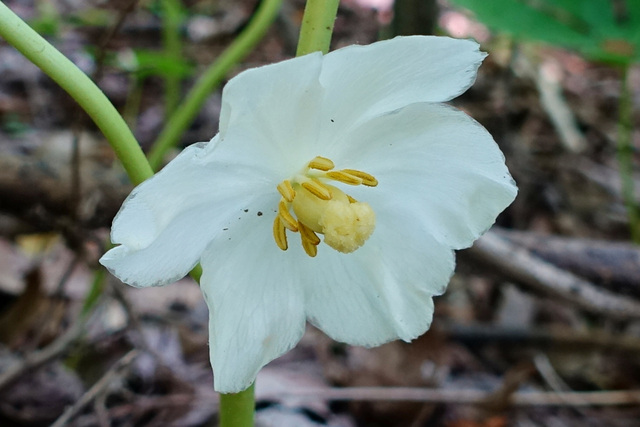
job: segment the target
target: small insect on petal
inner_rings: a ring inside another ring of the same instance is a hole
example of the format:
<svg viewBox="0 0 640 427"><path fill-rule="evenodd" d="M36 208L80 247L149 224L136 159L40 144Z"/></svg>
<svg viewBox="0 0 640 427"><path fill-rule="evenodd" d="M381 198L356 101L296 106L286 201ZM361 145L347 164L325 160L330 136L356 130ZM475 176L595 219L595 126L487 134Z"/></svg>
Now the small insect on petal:
<svg viewBox="0 0 640 427"><path fill-rule="evenodd" d="M334 164L333 161L327 158L319 156L317 156L309 162L308 167L312 169L315 169L323 171L328 171L334 168Z"/></svg>

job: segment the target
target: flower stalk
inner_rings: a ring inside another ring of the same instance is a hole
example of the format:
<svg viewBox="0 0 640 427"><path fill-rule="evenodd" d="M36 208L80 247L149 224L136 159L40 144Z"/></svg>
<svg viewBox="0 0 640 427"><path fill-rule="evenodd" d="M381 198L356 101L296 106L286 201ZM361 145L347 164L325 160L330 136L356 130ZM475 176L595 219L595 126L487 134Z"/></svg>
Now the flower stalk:
<svg viewBox="0 0 640 427"><path fill-rule="evenodd" d="M339 0L308 0L306 4L302 22L296 56L302 56L316 51L320 51L324 54L328 53L339 3Z"/></svg>
<svg viewBox="0 0 640 427"><path fill-rule="evenodd" d="M219 427L252 427L254 424L254 391L255 385L251 385L248 389L238 393L220 395Z"/></svg>
<svg viewBox="0 0 640 427"><path fill-rule="evenodd" d="M96 124L106 137L133 183L138 184L153 175L152 171L139 145L124 120L104 94L87 75L10 10L4 3L0 2L0 36L13 46L50 77L75 99Z"/></svg>

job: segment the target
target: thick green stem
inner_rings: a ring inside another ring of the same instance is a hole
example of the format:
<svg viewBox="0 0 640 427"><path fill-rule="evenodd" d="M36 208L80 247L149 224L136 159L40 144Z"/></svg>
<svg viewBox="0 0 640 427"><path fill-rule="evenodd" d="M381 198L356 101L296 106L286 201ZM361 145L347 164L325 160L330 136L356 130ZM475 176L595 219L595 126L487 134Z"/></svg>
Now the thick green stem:
<svg viewBox="0 0 640 427"><path fill-rule="evenodd" d="M317 51L319 51L325 54L329 51L332 34L339 4L339 0L308 0L306 4L301 27L296 56L302 56Z"/></svg>
<svg viewBox="0 0 640 427"><path fill-rule="evenodd" d="M640 244L640 213L638 203L636 199L635 194L633 175L633 149L631 140L632 132L632 110L631 95L628 83L628 74L629 67L626 65L623 71L619 104L618 141L618 158L623 200L626 208L630 225L630 230L632 239L636 244Z"/></svg>
<svg viewBox="0 0 640 427"><path fill-rule="evenodd" d="M69 60L13 13L4 3L0 2L0 36L13 46L57 83L74 98L93 120L103 133L111 145L133 183L138 184L153 174L138 143L122 118L115 108L98 87L79 69Z"/></svg>
<svg viewBox="0 0 640 427"><path fill-rule="evenodd" d="M219 427L252 427L254 424L254 413L255 409L254 396L254 385L251 385L249 388L239 393L229 394L220 394Z"/></svg>
<svg viewBox="0 0 640 427"><path fill-rule="evenodd" d="M166 152L177 144L182 134L188 127L196 116L209 95L220 83L231 68L248 54L262 38L276 17L283 0L264 0L245 29L223 53L205 72L196 83L169 121L154 144L148 156L150 163L154 170L158 169Z"/></svg>

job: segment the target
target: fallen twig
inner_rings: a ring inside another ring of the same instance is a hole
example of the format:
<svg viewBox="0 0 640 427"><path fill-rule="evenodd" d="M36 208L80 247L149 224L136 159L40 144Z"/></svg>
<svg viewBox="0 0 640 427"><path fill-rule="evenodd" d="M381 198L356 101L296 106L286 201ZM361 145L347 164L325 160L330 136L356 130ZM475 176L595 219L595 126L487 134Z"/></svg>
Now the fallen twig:
<svg viewBox="0 0 640 427"><path fill-rule="evenodd" d="M527 231L513 231L494 227L493 231L502 237L519 246L527 249L534 255L552 264L617 293L640 297L640 247L631 243L602 240L546 235Z"/></svg>
<svg viewBox="0 0 640 427"><path fill-rule="evenodd" d="M256 400L275 400L289 398L304 400L314 400L323 399L333 401L398 401L447 404L480 405L490 401L495 393L479 390L434 389L403 387L352 387L348 388L304 389L297 389L284 393L257 393ZM510 403L515 406L609 406L632 405L640 404L640 390L631 390L627 391L569 392L515 392L510 397Z"/></svg>
<svg viewBox="0 0 640 427"><path fill-rule="evenodd" d="M138 356L139 352L138 350L131 350L111 367L77 402L66 410L50 427L63 427L88 404L105 390L111 383L114 379L121 375L123 369L129 366L132 361Z"/></svg>
<svg viewBox="0 0 640 427"><path fill-rule="evenodd" d="M458 341L469 344L502 343L520 346L526 345L539 348L567 349L573 351L582 351L586 349L594 349L623 352L640 353L640 339L631 335L617 335L600 330L590 330L586 332L581 332L568 328L553 328L549 329L514 327L510 328L487 324L449 324L441 322L435 326L437 330L452 340Z"/></svg>
<svg viewBox="0 0 640 427"><path fill-rule="evenodd" d="M500 273L521 284L529 286L545 293L554 295L572 303L592 313L604 315L610 318L619 320L640 319L640 303L627 297L623 297L599 288L595 285L553 265L533 255L527 249L517 246L493 232L488 232L475 243L473 247L468 250L469 254L478 260L492 265L498 269Z"/></svg>
<svg viewBox="0 0 640 427"><path fill-rule="evenodd" d="M70 349L71 345L82 336L86 320L80 319L63 334L49 345L41 350L29 354L22 360L16 363L0 374L0 391L13 383L21 376L40 367L50 361L60 356Z"/></svg>

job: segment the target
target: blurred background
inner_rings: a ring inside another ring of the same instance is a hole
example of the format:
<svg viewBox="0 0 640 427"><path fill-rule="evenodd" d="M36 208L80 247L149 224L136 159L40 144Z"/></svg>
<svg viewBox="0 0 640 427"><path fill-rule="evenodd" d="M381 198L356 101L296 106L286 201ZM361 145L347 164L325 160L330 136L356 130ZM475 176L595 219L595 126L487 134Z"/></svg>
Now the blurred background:
<svg viewBox="0 0 640 427"><path fill-rule="evenodd" d="M332 49L406 34L433 34L476 39L488 53L475 85L452 103L470 114L493 134L521 191L514 204L500 216L495 227L468 250L459 252L457 271L446 294L437 298L432 330L412 343L395 342L371 350L335 343L311 326L297 348L264 368L257 381L258 426L488 426L640 426L640 217L638 210L640 127L640 1L625 0L342 0L335 25ZM216 426L217 406L208 359L207 310L197 284L188 278L166 287L136 291L103 272L96 261L106 249L111 219L132 187L104 138L74 101L16 50L0 39L0 426ZM246 27L260 3L252 0L6 0L7 5L94 79L123 115L143 148L148 151L197 78ZM304 0L285 0L276 21L254 50L227 72L222 84L241 70L294 57ZM187 144L209 140L217 131L220 108L220 87L211 94L168 160ZM83 310L88 299L98 301L88 313Z"/></svg>

